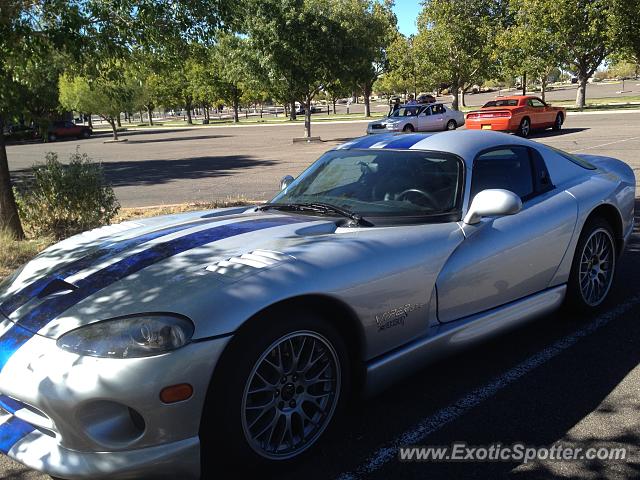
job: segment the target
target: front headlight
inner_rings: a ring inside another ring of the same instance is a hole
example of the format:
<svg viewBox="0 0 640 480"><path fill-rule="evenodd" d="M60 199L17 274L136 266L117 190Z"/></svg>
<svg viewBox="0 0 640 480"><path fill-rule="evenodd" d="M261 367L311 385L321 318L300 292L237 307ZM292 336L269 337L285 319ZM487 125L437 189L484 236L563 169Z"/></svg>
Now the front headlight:
<svg viewBox="0 0 640 480"><path fill-rule="evenodd" d="M194 331L194 327L191 321L183 317L164 314L146 314L103 321L78 328L65 334L58 339L57 345L64 350L81 355L105 358L134 358L147 357L162 354L182 347L191 341Z"/></svg>

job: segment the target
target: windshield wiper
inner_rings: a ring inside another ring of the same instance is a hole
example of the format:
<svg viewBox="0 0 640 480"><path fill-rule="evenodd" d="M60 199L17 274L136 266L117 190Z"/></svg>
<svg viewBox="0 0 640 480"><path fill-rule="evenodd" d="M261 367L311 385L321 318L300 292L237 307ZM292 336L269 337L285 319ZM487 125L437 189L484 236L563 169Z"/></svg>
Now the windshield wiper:
<svg viewBox="0 0 640 480"><path fill-rule="evenodd" d="M319 202L312 202L310 203L271 203L260 206L255 209L258 211L265 211L271 209L290 211L309 211L322 214L336 214L343 217L348 218L357 225L364 226L372 226L372 224L359 215L346 209L330 204Z"/></svg>

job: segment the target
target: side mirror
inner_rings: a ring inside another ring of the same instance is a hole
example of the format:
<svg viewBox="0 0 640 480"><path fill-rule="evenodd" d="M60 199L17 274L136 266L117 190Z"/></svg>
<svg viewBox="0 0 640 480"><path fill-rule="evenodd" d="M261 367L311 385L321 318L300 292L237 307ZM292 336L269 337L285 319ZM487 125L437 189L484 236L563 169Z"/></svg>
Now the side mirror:
<svg viewBox="0 0 640 480"><path fill-rule="evenodd" d="M283 176L280 182L280 190L284 190L295 180L293 176L289 175Z"/></svg>
<svg viewBox="0 0 640 480"><path fill-rule="evenodd" d="M477 224L483 216L502 216L516 214L522 209L522 203L520 198L514 193L510 191L502 189L488 189L480 192L474 197L469 209L463 221L467 224Z"/></svg>

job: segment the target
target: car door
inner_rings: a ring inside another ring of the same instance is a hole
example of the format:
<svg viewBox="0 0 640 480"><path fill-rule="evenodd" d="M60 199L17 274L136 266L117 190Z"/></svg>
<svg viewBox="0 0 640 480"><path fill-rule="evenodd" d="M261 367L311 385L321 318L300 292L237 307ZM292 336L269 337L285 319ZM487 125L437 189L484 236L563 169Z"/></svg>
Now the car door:
<svg viewBox="0 0 640 480"><path fill-rule="evenodd" d="M545 126L550 122L548 118L549 114L548 109L545 103L540 100L536 98L530 98L528 101L528 106L530 107L531 117L531 121L532 127L537 128Z"/></svg>
<svg viewBox="0 0 640 480"><path fill-rule="evenodd" d="M438 317L441 322L448 322L497 307L551 287L550 282L569 245L577 219L577 202L571 195L555 187L540 153L533 148L522 146L504 146L481 153L474 161L469 196L470 201L476 193L489 188L500 188L512 191L522 198L523 209L515 215L484 218L476 225L461 224L466 238L451 256L440 273L437 281L438 303Z"/></svg>
<svg viewBox="0 0 640 480"><path fill-rule="evenodd" d="M419 131L435 131L441 129L442 121L442 115L437 115L434 111L435 106L428 106L423 109L419 116Z"/></svg>

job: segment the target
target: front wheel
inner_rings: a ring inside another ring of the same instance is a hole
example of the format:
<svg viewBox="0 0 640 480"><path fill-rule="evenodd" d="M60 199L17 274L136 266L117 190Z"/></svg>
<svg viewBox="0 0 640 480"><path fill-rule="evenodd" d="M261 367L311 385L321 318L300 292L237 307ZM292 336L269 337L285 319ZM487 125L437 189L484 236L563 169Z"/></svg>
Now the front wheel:
<svg viewBox="0 0 640 480"><path fill-rule="evenodd" d="M284 320L279 316L264 318L232 341L229 352L223 359L219 376L213 380L205 408L201 432L203 467L206 474L213 472L220 461L230 461L240 465L273 464L295 459L315 445L343 407L349 391L350 377L349 359L345 344L337 331L320 317L304 312L287 312L290 317ZM224 452L220 458L215 458L215 452Z"/></svg>
<svg viewBox="0 0 640 480"><path fill-rule="evenodd" d="M446 130L454 130L457 128L457 124L455 120L449 120L446 125Z"/></svg>
<svg viewBox="0 0 640 480"><path fill-rule="evenodd" d="M598 217L588 221L581 234L575 252L567 292L567 305L575 310L586 311L599 307L606 299L610 290L614 277L616 265L616 245L611 227L608 222Z"/></svg>
<svg viewBox="0 0 640 480"><path fill-rule="evenodd" d="M403 132L408 133L414 132L415 130L413 126L414 125L408 124L403 128Z"/></svg>
<svg viewBox="0 0 640 480"><path fill-rule="evenodd" d="M55 142L57 140L57 136L53 133L49 133L48 136L48 141L51 142Z"/></svg>

